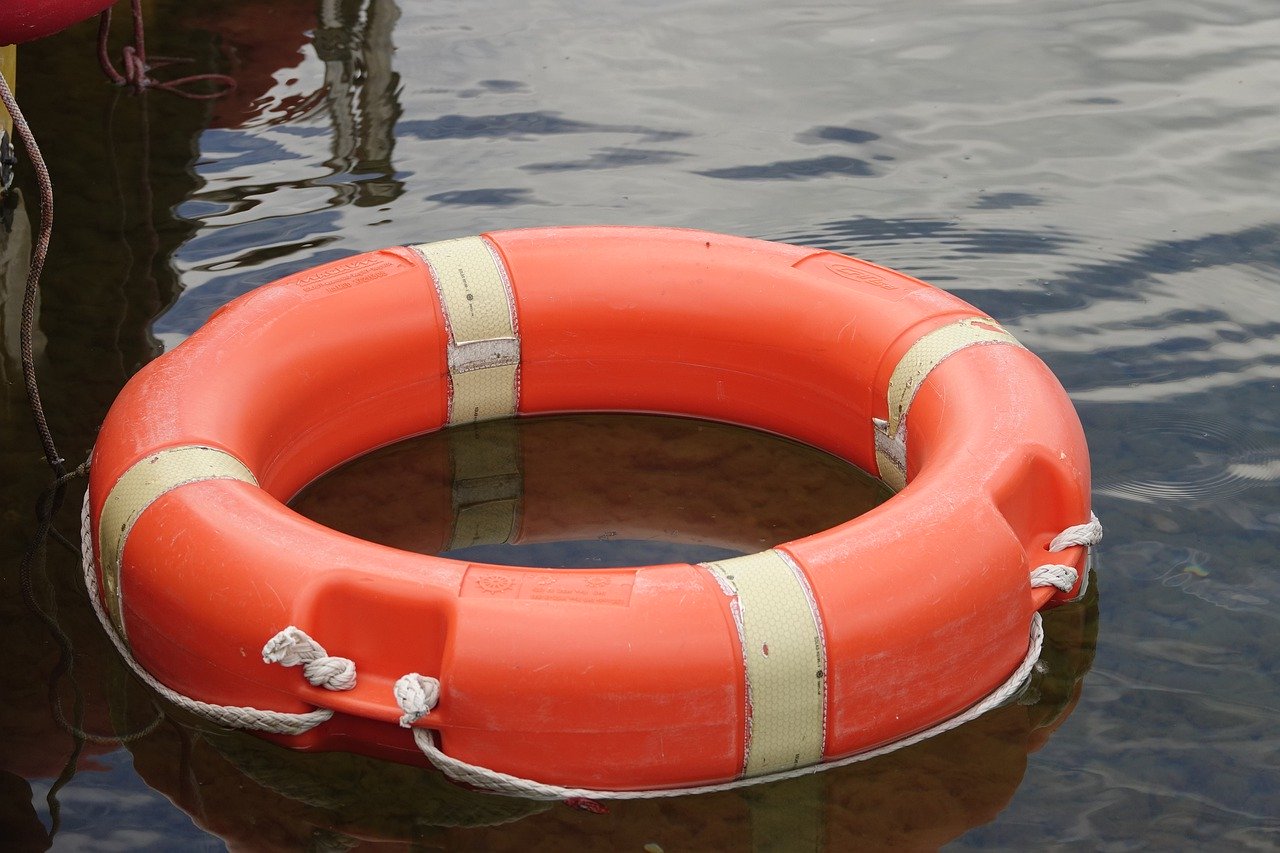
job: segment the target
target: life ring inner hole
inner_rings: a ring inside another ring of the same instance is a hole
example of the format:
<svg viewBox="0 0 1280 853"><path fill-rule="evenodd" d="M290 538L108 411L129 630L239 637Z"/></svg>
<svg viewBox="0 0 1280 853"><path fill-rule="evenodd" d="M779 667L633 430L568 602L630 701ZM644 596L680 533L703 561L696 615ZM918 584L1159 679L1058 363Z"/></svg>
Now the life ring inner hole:
<svg viewBox="0 0 1280 853"><path fill-rule="evenodd" d="M844 460L782 437L720 423L654 415L596 414L497 420L443 430L388 446L343 465L308 486L289 503L294 510L334 530L398 549L483 563L552 568L599 568L717 560L753 553L844 523L888 499L890 492L878 481Z"/></svg>

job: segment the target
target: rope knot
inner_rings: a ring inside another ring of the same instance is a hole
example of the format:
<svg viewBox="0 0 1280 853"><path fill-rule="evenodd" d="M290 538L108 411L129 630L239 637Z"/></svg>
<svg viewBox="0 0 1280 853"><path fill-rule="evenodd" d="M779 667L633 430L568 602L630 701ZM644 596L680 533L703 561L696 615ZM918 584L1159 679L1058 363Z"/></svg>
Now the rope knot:
<svg viewBox="0 0 1280 853"><path fill-rule="evenodd" d="M426 715L437 705L440 695L440 683L438 679L414 672L403 676L394 684L394 693L397 704L404 713L400 720L400 726L410 728L417 720Z"/></svg>
<svg viewBox="0 0 1280 853"><path fill-rule="evenodd" d="M295 626L288 626L268 641L261 652L265 664L278 663L286 667L303 665L303 673L311 685L337 691L350 690L356 685L356 671L354 662L347 658L329 655L324 648L303 631Z"/></svg>

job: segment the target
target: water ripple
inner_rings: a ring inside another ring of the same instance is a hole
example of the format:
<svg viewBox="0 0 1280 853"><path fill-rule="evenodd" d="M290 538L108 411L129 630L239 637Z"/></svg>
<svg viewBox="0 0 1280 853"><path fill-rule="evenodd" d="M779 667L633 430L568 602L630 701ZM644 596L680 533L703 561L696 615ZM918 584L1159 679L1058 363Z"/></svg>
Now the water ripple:
<svg viewBox="0 0 1280 853"><path fill-rule="evenodd" d="M426 200L448 205L509 206L531 202L531 191L525 188L507 187L494 187L447 191L426 196Z"/></svg>
<svg viewBox="0 0 1280 853"><path fill-rule="evenodd" d="M1099 494L1132 501L1163 503L1190 501L1206 501L1237 495L1257 486L1280 482L1280 444L1236 419L1218 419L1174 412L1130 413L1122 433L1107 437L1108 458L1115 460L1095 489ZM1165 463L1153 466L1149 457L1156 452Z"/></svg>
<svg viewBox="0 0 1280 853"><path fill-rule="evenodd" d="M432 119L415 119L399 121L396 133L426 140L495 138L589 133L615 133L634 134L653 141L673 140L687 136L684 132L657 130L642 127L598 124L568 119L549 111L531 111L527 112L471 116L451 114Z"/></svg>
<svg viewBox="0 0 1280 853"><path fill-rule="evenodd" d="M1058 254L1079 243L1081 238L1049 229L979 226L952 219L918 218L881 218L861 216L822 223L814 230L780 236L776 239L842 252L871 259L884 256L888 247L910 246L916 255L925 255L931 246L944 247L948 255L999 255L1016 254L1049 255ZM934 282L952 280L958 272L953 266L948 274L929 275L929 280ZM925 275L919 271L912 271L917 275Z"/></svg>
<svg viewBox="0 0 1280 853"><path fill-rule="evenodd" d="M690 155L683 152L652 149L634 149L613 147L600 150L584 159L569 161L545 162L527 164L521 167L524 171L541 172L558 172L607 169L640 165L661 165L670 163Z"/></svg>
<svg viewBox="0 0 1280 853"><path fill-rule="evenodd" d="M867 160L835 155L814 158L780 161L757 165L746 165L703 170L694 173L707 177L731 180L796 180L835 175L866 177L876 173Z"/></svg>

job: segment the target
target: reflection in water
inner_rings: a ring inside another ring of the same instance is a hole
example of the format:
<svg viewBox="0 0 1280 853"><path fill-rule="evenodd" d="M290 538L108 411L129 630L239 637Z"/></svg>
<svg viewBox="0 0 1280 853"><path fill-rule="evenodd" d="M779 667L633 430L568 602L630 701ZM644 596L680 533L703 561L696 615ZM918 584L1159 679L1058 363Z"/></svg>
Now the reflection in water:
<svg viewBox="0 0 1280 853"><path fill-rule="evenodd" d="M807 159L778 161L760 165L748 165L704 170L696 173L706 177L734 180L796 180L835 175L844 175L861 177L872 176L875 172L869 162L859 159L835 155Z"/></svg>
<svg viewBox="0 0 1280 853"><path fill-rule="evenodd" d="M671 163L689 155L677 151L653 149L611 147L599 150L587 158L580 160L537 163L531 163L521 167L524 171L541 172L554 172L609 169L639 165L657 165Z"/></svg>
<svg viewBox="0 0 1280 853"><path fill-rule="evenodd" d="M1272 268L1280 267L1280 225L1262 225L1227 233L1214 233L1183 239L1162 240L1129 249L1119 258L1079 259L1072 269L1041 283L1036 290L1018 294L995 293L979 288L957 288L952 292L978 304L1001 304L1006 307L1001 319L1014 323L1024 315L1081 310L1101 303L1147 302L1151 288L1167 276L1180 273L1204 274L1208 269L1238 265L1246 258L1249 264ZM1114 374L1094 379L1115 382ZM1126 317L1116 325L1128 325L1131 321ZM1067 242L1080 243L1078 236Z"/></svg>
<svg viewBox="0 0 1280 853"><path fill-rule="evenodd" d="M234 849L295 849L308 845L336 849L381 842L478 849L529 849L622 850L656 844L667 850L933 848L992 818L1005 806L1022 780L1029 753L1035 752L1070 714L1093 656L1097 613L1096 592L1046 615L1044 657L1019 700L927 742L859 764L791 781L706 796L608 803L606 815L471 791L448 784L434 772L343 753L303 754L172 713L167 724L127 745L142 778ZM726 426L664 416L553 416L484 423L445 431L385 448L321 477L294 500L294 508L338 529L399 548L460 553L487 548L521 563L540 545L595 543L597 559L634 564L658 557L684 560L712 550L753 551L857 515L887 496L882 486L839 460L780 438ZM138 728L152 715L149 692L132 681L113 695L113 714L121 728ZM126 802L112 819L131 824Z"/></svg>
<svg viewBox="0 0 1280 853"><path fill-rule="evenodd" d="M1020 700L929 741L866 762L786 782L711 795L670 799L609 802L606 814L464 790L446 783L436 773L345 754L303 754L177 717L151 735L129 745L135 767L144 779L234 849L296 849L309 845L341 850L362 844L405 842L449 849L566 849L590 851L639 850L652 843L666 850L779 850L932 849L991 819L1007 804L1024 776L1028 754L1037 750L1072 711L1093 655L1096 632L1096 598L1092 596L1047 614L1044 661ZM117 716L127 724L143 696L135 689L117 703Z"/></svg>
<svg viewBox="0 0 1280 853"><path fill-rule="evenodd" d="M881 139L880 134L871 131L839 126L818 126L798 134L797 139L807 142L823 142L830 141L854 144L863 144Z"/></svg>
<svg viewBox="0 0 1280 853"><path fill-rule="evenodd" d="M1032 194L1023 192L998 192L983 195L979 201L971 206L975 209L988 210L1017 208L1022 207L1034 207L1044 203L1044 199Z"/></svg>
<svg viewBox="0 0 1280 853"><path fill-rule="evenodd" d="M20 330L22 305L26 282L33 236L30 219L21 192L0 193L0 199L7 207L5 221L0 224L0 339L3 348L0 357L0 382L15 386L21 384ZM41 358L47 340L39 327L32 329L33 352L37 361Z"/></svg>
<svg viewBox="0 0 1280 853"><path fill-rule="evenodd" d="M1127 429L1112 439L1119 442L1116 464L1109 469L1097 488L1100 493L1126 499L1148 502L1207 501L1239 494L1252 488L1280 482L1280 446L1269 445L1263 435L1236 418L1213 419L1194 411L1154 410L1134 418ZM1151 467L1143 450L1155 447L1182 462L1176 466Z"/></svg>
<svg viewBox="0 0 1280 853"><path fill-rule="evenodd" d="M1193 548L1183 547L1155 541L1140 541L1125 544L1108 553L1108 559L1125 571L1150 573L1150 581L1166 590L1176 590L1194 597L1204 603L1230 611L1269 613L1280 600L1280 577L1272 566L1232 566L1228 572L1213 568L1214 559L1209 553Z"/></svg>
<svg viewBox="0 0 1280 853"><path fill-rule="evenodd" d="M246 60L245 74L264 87L253 101L218 105L213 128L201 134L198 172L206 186L183 203L181 214L200 223L200 231L182 249L177 259L189 295L154 321L158 338L171 346L198 327L219 305L250 289L303 268L339 258L349 252L326 247L340 240L341 209L364 208L381 209L401 196L405 186L393 163L401 83L393 67L393 31L401 12L393 0L320 0L319 5L284 4L273 12L284 16L280 37L295 40L300 52L307 40L307 15L321 22L312 39L319 68L304 55L301 69L274 78L247 61L257 56L265 62L298 61L298 54L267 43L277 35L263 31L254 6L244 6L245 21L233 16L233 32L243 32L254 48ZM318 163L310 139L328 137L328 156ZM245 181L245 172L264 171L268 179ZM327 128L315 124L317 113L327 117Z"/></svg>
<svg viewBox="0 0 1280 853"><path fill-rule="evenodd" d="M532 199L531 191L525 188L509 187L493 187L462 190L453 190L427 195L425 200L447 205L506 206L529 203Z"/></svg>
<svg viewBox="0 0 1280 853"><path fill-rule="evenodd" d="M401 111L397 98L400 78L391 67L395 48L391 36L400 12L394 0L368 0L367 5L340 0L321 0L320 25L314 37L315 50L324 64L325 102L332 122L334 159L329 163L336 173L345 175L349 183L341 185L355 192L348 202L356 205L374 206L395 200L403 191L404 183L396 178L391 159L395 139L394 128Z"/></svg>
<svg viewBox="0 0 1280 853"><path fill-rule="evenodd" d="M400 134L427 140L497 138L594 133L606 133L636 135L647 141L668 141L688 136L684 132L663 131L635 126L599 124L564 118L555 113L546 111L525 112L469 116L452 114L433 119L413 119L400 122L397 129Z"/></svg>
<svg viewBox="0 0 1280 853"><path fill-rule="evenodd" d="M601 415L544 417L484 423L441 431L370 454L317 480L291 503L296 510L336 530L408 551L505 564L592 567L704 561L752 553L835 526L863 513L889 497L884 486L858 469L824 453L779 437L719 424L670 417Z"/></svg>
<svg viewBox="0 0 1280 853"><path fill-rule="evenodd" d="M920 218L882 219L870 217L855 217L821 223L816 230L776 238L864 257L876 257L878 247L913 243L920 252L922 245L934 244L948 256L1025 254L1048 255L1060 253L1079 243L1079 239L1050 229L975 227L954 219L930 219ZM930 282L946 281L955 277L955 267L947 274L929 275ZM971 298L972 291L950 286L951 291L980 305L984 303Z"/></svg>

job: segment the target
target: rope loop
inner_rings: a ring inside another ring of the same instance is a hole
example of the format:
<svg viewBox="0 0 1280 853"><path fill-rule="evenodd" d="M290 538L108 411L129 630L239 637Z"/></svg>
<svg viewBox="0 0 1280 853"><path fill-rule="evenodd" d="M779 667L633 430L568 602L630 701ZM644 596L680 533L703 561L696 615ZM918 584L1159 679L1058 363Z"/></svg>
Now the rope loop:
<svg viewBox="0 0 1280 853"><path fill-rule="evenodd" d="M356 685L356 671L354 662L347 658L329 655L324 648L303 631L295 626L289 626L279 632L264 645L262 652L264 664L278 663L286 667L304 665L303 674L312 685L336 691L350 690Z"/></svg>
<svg viewBox="0 0 1280 853"><path fill-rule="evenodd" d="M331 656L327 656L308 663L304 666L304 675L312 685L335 691L351 690L356 685L356 671L354 662L347 658Z"/></svg>
<svg viewBox="0 0 1280 853"><path fill-rule="evenodd" d="M210 100L222 97L236 88L236 81L231 76L215 73L199 73L167 81L156 80L149 75L150 71L170 65L191 62L188 58L148 56L145 47L145 31L140 0L131 0L133 24L133 42L122 49L123 73L116 69L110 57L108 45L110 32L111 8L100 13L97 49L99 64L106 77L115 85L129 88L135 93L141 93L149 89L163 90L191 100ZM200 82L210 82L219 87L214 91L202 93L190 91L186 86Z"/></svg>
<svg viewBox="0 0 1280 853"><path fill-rule="evenodd" d="M1057 564L1047 564L1036 568L1030 575L1030 586L1037 587L1052 586L1065 593L1070 591L1074 588L1079 577L1078 571L1073 567Z"/></svg>
<svg viewBox="0 0 1280 853"><path fill-rule="evenodd" d="M431 763L446 776L454 781L493 793L539 800L559 800L646 799L722 792L770 782L795 778L863 761L910 746L956 728L1016 699L1027 683L1040 656L1044 640L1043 622L1039 613L1032 615L1028 648L1022 662L1000 686L966 710L927 729L867 751L811 765L720 783L680 788L642 790L597 790L554 785L511 775L462 761L444 754L429 728L414 728L413 735L415 743ZM415 673L400 679L422 678Z"/></svg>
<svg viewBox="0 0 1280 853"><path fill-rule="evenodd" d="M1080 546L1089 548L1101 541L1103 534L1102 526L1096 515L1090 511L1090 518L1087 522L1066 528L1051 541L1047 550L1051 552L1060 552L1069 548ZM1059 564L1042 564L1030 572L1030 584L1033 588L1052 586L1064 593L1068 593L1075 588L1080 576L1078 571L1070 566Z"/></svg>
<svg viewBox="0 0 1280 853"><path fill-rule="evenodd" d="M414 672L403 676L394 684L394 694L397 704L404 713L400 720L400 726L410 728L417 720L426 715L437 705L440 697L440 683L438 679Z"/></svg>
<svg viewBox="0 0 1280 853"><path fill-rule="evenodd" d="M1052 540L1047 549L1051 552L1059 552L1070 547L1079 546L1091 547L1099 543L1103 535L1102 525L1096 515L1091 512L1089 522L1069 527Z"/></svg>

